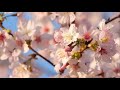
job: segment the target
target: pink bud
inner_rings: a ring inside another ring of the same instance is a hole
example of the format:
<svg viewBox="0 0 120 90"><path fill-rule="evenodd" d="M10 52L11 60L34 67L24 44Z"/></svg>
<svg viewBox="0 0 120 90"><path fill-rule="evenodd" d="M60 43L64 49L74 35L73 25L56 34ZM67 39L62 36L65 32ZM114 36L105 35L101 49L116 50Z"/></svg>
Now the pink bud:
<svg viewBox="0 0 120 90"><path fill-rule="evenodd" d="M72 47L66 46L65 49L66 52L71 52L72 51Z"/></svg>
<svg viewBox="0 0 120 90"><path fill-rule="evenodd" d="M70 63L67 63L61 67L59 71L62 73L63 73L66 68L69 64Z"/></svg>

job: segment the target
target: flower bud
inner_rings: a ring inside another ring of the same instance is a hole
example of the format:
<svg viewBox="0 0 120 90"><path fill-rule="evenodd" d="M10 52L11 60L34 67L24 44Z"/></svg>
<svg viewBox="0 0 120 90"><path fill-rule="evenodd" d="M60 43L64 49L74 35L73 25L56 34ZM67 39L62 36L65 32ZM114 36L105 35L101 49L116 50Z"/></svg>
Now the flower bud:
<svg viewBox="0 0 120 90"><path fill-rule="evenodd" d="M71 52L72 51L72 47L66 46L65 49L66 52Z"/></svg>

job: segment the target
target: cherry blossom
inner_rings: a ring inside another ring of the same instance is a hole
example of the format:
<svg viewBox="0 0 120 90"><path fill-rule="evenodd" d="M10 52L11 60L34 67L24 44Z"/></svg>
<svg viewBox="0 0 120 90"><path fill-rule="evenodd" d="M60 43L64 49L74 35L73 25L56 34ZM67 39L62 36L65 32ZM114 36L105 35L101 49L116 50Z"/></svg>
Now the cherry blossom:
<svg viewBox="0 0 120 90"><path fill-rule="evenodd" d="M20 37L23 35L21 33L17 32L14 34L15 38L15 42L14 42L16 46L16 48L20 49L22 51L23 49L24 53L25 53L29 51L29 48L24 38L25 37Z"/></svg>
<svg viewBox="0 0 120 90"><path fill-rule="evenodd" d="M51 18L54 19L57 17L58 17L58 22L63 25L70 24L75 20L75 16L74 12L60 12L56 13L52 13Z"/></svg>
<svg viewBox="0 0 120 90"><path fill-rule="evenodd" d="M79 35L79 33L77 33L76 28L74 24L71 24L70 28L68 29L70 30L63 31L63 35L62 33L63 38L63 42L67 45L68 45L72 42L76 41Z"/></svg>
<svg viewBox="0 0 120 90"><path fill-rule="evenodd" d="M41 34L40 30L36 30L31 37L32 42L31 43L32 47L36 48L40 47L38 48L44 49L48 47L50 43L50 41L52 38L52 36L51 35L46 33L47 34Z"/></svg>
<svg viewBox="0 0 120 90"><path fill-rule="evenodd" d="M30 77L30 73L27 69L27 66L23 64L19 64L18 66L13 69L12 74L10 77L11 78L29 78Z"/></svg>
<svg viewBox="0 0 120 90"><path fill-rule="evenodd" d="M25 40L29 40L32 35L34 32L35 31L34 22L33 23L30 19L25 27L25 25L23 25L23 23L21 21L19 22L18 27L18 31L22 36Z"/></svg>
<svg viewBox="0 0 120 90"><path fill-rule="evenodd" d="M1 47L5 46L7 42L5 41L10 38L10 35L5 31L0 31L0 47Z"/></svg>

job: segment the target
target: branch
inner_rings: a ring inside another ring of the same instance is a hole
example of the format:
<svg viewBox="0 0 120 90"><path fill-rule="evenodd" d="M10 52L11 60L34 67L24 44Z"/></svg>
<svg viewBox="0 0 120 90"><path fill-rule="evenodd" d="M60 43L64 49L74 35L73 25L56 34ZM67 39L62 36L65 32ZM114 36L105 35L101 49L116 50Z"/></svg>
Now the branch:
<svg viewBox="0 0 120 90"><path fill-rule="evenodd" d="M51 62L49 61L51 60L49 60L40 54L30 46L29 45L29 49L31 49L34 53L42 58L46 61L53 66L56 66Z"/></svg>
<svg viewBox="0 0 120 90"><path fill-rule="evenodd" d="M69 64L68 61L66 64L61 67L59 71L60 73L61 76L64 72L66 68ZM86 45L87 47L81 51L80 50L81 56L85 50L89 48L88 46L93 40L92 38L90 41L86 42ZM68 45L70 45L74 44L72 43L70 44ZM76 45L75 44L75 46L76 46Z"/></svg>
<svg viewBox="0 0 120 90"><path fill-rule="evenodd" d="M4 30L9 30L7 29L3 26L3 22L0 22L0 27ZM11 32L10 30L8 33L8 34L12 36L14 39L14 36Z"/></svg>
<svg viewBox="0 0 120 90"><path fill-rule="evenodd" d="M28 44L29 49L31 49L34 53L42 58L46 61L53 66L56 66L51 62L49 61L51 60L49 60L40 54L36 51L29 45ZM0 22L0 27L4 30L6 30L6 28L4 27L2 22ZM14 38L13 34L10 32L8 33ZM16 15L15 13L14 15ZM10 16L11 16L11 15L10 14Z"/></svg>
<svg viewBox="0 0 120 90"><path fill-rule="evenodd" d="M13 13L15 14L12 14L4 16L4 18L10 17L13 16L17 16L17 13Z"/></svg>
<svg viewBox="0 0 120 90"><path fill-rule="evenodd" d="M119 15L110 19L110 18L107 20L106 20L105 24L107 24L119 18L120 18L120 13ZM96 28L99 29L99 27Z"/></svg>
<svg viewBox="0 0 120 90"><path fill-rule="evenodd" d="M64 73L64 71L69 64L68 61L66 64L61 67L59 71L60 71L60 74ZM119 18L120 18L120 13L119 15L113 18L109 19L104 23L107 24ZM86 48L82 51L80 52L81 54L87 49L89 48L87 47ZM88 44L92 42L93 38L91 41L87 43L87 45L88 47ZM73 42L68 45L69 46L70 46L75 42ZM97 28L99 29L98 26Z"/></svg>
<svg viewBox="0 0 120 90"><path fill-rule="evenodd" d="M120 18L120 13L119 15L113 18L109 19L104 23L107 24L117 19L118 18Z"/></svg>

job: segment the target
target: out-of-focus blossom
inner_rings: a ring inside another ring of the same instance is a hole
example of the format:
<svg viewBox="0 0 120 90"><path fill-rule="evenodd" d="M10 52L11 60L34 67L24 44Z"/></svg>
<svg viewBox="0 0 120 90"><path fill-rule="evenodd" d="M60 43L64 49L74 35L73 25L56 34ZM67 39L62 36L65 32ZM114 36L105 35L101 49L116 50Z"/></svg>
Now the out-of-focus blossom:
<svg viewBox="0 0 120 90"><path fill-rule="evenodd" d="M13 69L12 74L10 77L11 78L29 78L30 77L30 73L28 69L27 70L27 66L23 64L19 64L18 66Z"/></svg>
<svg viewBox="0 0 120 90"><path fill-rule="evenodd" d="M68 24L67 25L72 23L75 19L75 15L74 12L60 12L56 13L52 13L52 15L50 15L51 19L53 20L57 18L57 20L60 24L64 25Z"/></svg>
<svg viewBox="0 0 120 90"><path fill-rule="evenodd" d="M35 31L35 27L34 22L33 22L30 20L29 20L26 26L22 24L22 22L20 20L18 27L18 31L22 36L25 40L29 40L32 35Z"/></svg>
<svg viewBox="0 0 120 90"><path fill-rule="evenodd" d="M47 34L41 34L40 30L36 30L31 37L32 42L31 43L32 47L37 48L45 49L45 48L49 47L50 41L53 37L49 34L45 33Z"/></svg>

